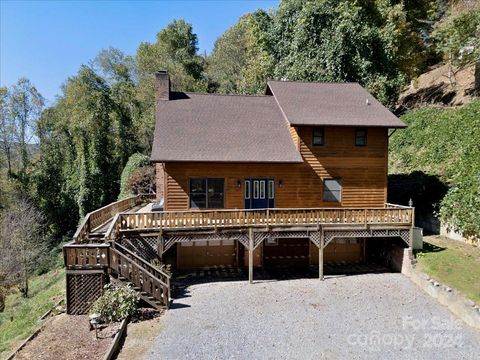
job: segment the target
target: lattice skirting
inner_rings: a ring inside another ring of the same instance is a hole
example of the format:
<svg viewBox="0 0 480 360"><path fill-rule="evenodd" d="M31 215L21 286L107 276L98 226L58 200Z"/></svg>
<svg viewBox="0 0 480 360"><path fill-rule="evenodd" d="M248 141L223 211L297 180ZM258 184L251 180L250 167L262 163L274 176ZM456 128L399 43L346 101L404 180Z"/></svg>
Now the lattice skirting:
<svg viewBox="0 0 480 360"><path fill-rule="evenodd" d="M406 229L383 229L369 230L354 229L350 230L333 230L324 232L324 246L328 245L334 238L349 237L399 237L408 244L410 243L410 230ZM238 233L234 234L222 233L218 234L213 233L209 234L180 234L170 235L164 238L164 252L171 248L175 243L201 241L224 240L238 240L244 247L249 248L249 238L247 233ZM309 238L316 246L320 247L322 238L321 231L273 231L271 232L254 232L254 248L258 247L262 242L268 238Z"/></svg>
<svg viewBox="0 0 480 360"><path fill-rule="evenodd" d="M124 237L118 242L144 259L150 262L152 260L157 258L158 244L157 246L158 236L144 236L140 235L138 236L134 236Z"/></svg>
<svg viewBox="0 0 480 360"><path fill-rule="evenodd" d="M101 295L103 291L104 285L108 282L108 278L103 270L67 270L66 281L67 314L76 315L87 314L92 305Z"/></svg>
<svg viewBox="0 0 480 360"><path fill-rule="evenodd" d="M335 238L342 237L399 237L408 244L410 243L410 230L406 229L405 230L395 229L381 229L379 230L355 230L333 231L325 231L324 240L325 245Z"/></svg>

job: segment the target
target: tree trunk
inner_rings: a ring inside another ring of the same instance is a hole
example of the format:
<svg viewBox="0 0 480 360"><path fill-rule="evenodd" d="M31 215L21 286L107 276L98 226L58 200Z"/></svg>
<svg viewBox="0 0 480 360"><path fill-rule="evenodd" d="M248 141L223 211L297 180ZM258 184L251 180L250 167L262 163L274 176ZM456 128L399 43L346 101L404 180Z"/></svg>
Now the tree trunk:
<svg viewBox="0 0 480 360"><path fill-rule="evenodd" d="M4 311L5 307L6 289L1 286L0 287L0 313Z"/></svg>
<svg viewBox="0 0 480 360"><path fill-rule="evenodd" d="M475 64L475 72L474 79L475 77L474 86L474 94L480 96L480 59L478 59Z"/></svg>
<svg viewBox="0 0 480 360"><path fill-rule="evenodd" d="M8 170L7 172L8 178L12 178L12 173L11 156L11 152L9 148L6 150L6 154Z"/></svg>

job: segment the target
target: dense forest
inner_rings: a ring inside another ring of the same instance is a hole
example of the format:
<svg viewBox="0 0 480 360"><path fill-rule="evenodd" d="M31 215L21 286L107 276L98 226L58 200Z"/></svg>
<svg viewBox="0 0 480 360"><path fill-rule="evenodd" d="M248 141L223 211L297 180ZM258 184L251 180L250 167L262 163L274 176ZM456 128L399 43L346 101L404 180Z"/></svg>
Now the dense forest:
<svg viewBox="0 0 480 360"><path fill-rule="evenodd" d="M0 249L0 283L9 285L21 281L51 249L70 237L79 221L86 213L130 193L128 177L133 174L144 180L152 176L151 170L135 173L135 168L147 167L154 126L154 73L160 69L169 70L174 90L227 93L256 94L264 92L266 79L280 79L337 82L359 82L388 107L393 109L402 90L430 66L442 62L449 65L453 71L476 63L476 92L480 86L480 11L477 1L429 0L312 1L283 0L276 9L267 12L260 10L243 16L217 40L211 54L202 57L198 50L198 40L192 25L177 19L158 32L155 42L139 44L136 54L128 55L115 48L107 48L65 81L58 97L50 107L45 107L45 100L28 79L19 79L17 83L0 89ZM441 170L431 163L459 163L445 168L448 173L441 179L452 189L442 201L441 216L461 230L479 233L480 213L478 132L479 102L454 114L462 128L456 126L447 110L420 110L404 115L405 121L411 125L411 130L394 136L392 152L406 145L407 152L393 157L398 171L409 172L420 169L435 173ZM412 146L412 135L425 146L433 142L439 145L423 152ZM455 141L454 149L447 145L460 134L470 142ZM463 211L460 204L476 211Z"/></svg>

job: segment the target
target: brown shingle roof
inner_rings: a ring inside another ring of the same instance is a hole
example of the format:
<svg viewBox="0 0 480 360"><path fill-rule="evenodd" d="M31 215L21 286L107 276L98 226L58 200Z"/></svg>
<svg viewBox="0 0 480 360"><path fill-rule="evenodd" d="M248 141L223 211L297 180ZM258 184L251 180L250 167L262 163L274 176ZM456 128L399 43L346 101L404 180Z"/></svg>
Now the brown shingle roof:
<svg viewBox="0 0 480 360"><path fill-rule="evenodd" d="M157 101L156 124L151 159L158 162L179 161L234 162L267 162L290 163L303 161L292 140L288 130L288 126L274 98L270 96L248 96L183 93L172 93L171 101Z"/></svg>
<svg viewBox="0 0 480 360"><path fill-rule="evenodd" d="M289 123L293 126L307 125L328 126L367 126L397 128L402 128L407 126L379 102L368 92L357 83L326 83L283 81L269 81L268 86L277 101Z"/></svg>

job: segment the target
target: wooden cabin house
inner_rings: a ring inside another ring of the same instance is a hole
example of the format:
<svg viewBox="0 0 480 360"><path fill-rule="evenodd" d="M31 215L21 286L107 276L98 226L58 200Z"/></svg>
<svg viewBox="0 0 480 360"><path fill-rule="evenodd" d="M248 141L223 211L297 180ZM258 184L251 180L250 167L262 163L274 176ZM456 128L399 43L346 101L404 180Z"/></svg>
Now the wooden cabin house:
<svg viewBox="0 0 480 360"><path fill-rule="evenodd" d="M95 299L102 293L104 283L111 279L132 285L142 299L158 309L170 305L170 273L163 267L169 263L174 270L218 266L248 267L249 281L253 281L254 266L318 266L319 279L324 279L324 263L355 263L367 261L379 252L378 244L411 250L414 221L414 208L387 203L388 131L406 126L358 84L319 83L275 81L267 82L265 95L258 96L206 94L171 92L169 74L160 71L156 76L156 123L151 159L156 164L157 202L163 199L164 210L154 211L151 195L138 195L109 204L86 215L70 243L64 246L64 257L67 270L67 312L71 314L86 313Z"/></svg>
<svg viewBox="0 0 480 360"><path fill-rule="evenodd" d="M268 81L264 95L258 96L172 92L168 72L157 72L156 77L156 123L151 159L156 164L157 184L157 200L163 199L165 211L191 211L233 209L358 209L385 209L387 198L388 149L389 130L407 126L357 83L328 83L285 81ZM336 236L320 256L317 246L306 237L285 235L263 240L253 253L253 266L283 265L316 265L323 254L325 262L360 262L368 257L367 237L362 233ZM239 242L219 236L202 241L186 242L178 241L165 256L179 269L221 265L248 265L248 249Z"/></svg>

